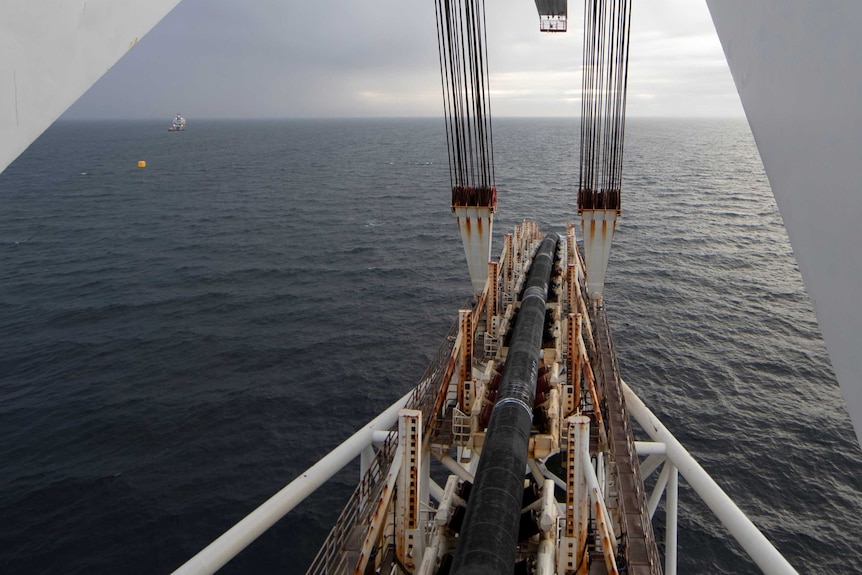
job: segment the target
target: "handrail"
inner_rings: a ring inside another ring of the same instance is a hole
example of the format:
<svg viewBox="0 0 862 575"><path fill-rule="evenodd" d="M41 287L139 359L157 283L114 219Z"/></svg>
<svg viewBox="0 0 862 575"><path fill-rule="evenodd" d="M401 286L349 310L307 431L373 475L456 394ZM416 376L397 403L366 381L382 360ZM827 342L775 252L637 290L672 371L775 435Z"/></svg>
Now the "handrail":
<svg viewBox="0 0 862 575"><path fill-rule="evenodd" d="M620 380L629 413L638 421L646 433L656 442L664 443L667 457L685 478L689 484L718 518L736 540L766 575L798 575L797 571L780 553L737 506L733 501L697 462L624 381Z"/></svg>
<svg viewBox="0 0 862 575"><path fill-rule="evenodd" d="M437 407L436 403L438 388L443 387L443 381L451 371L450 361L455 347L457 328L457 320L449 329L440 347L417 385L373 420L337 447L306 471L176 570L171 575L212 575L308 496L359 455L368 446L372 444L374 431L391 429L397 421L398 411L405 406L422 411L425 422L431 422ZM390 450L384 449L375 460L379 468L386 467L391 455ZM367 485L366 490L374 489L372 485ZM357 508L352 508L350 513L355 513Z"/></svg>
<svg viewBox="0 0 862 575"><path fill-rule="evenodd" d="M372 465L362 478L323 543L317 555L308 569L307 574L324 574L341 572L338 554L343 551L344 545L357 525L370 526L376 508L373 504L362 508L362 501L373 501L379 498L388 473L392 468L397 442L397 433L391 433L385 444L377 453ZM457 343L458 321L456 320L450 327L435 356L426 369L419 383L411 392L406 407L421 411L423 420L427 424L437 409L440 388L448 388L441 383L451 375L451 358L457 354Z"/></svg>
<svg viewBox="0 0 862 575"><path fill-rule="evenodd" d="M377 453L370 467L362 477L353 494L336 521L327 539L308 569L306 573L339 573L338 567L344 558L340 556L344 542L358 525L371 526L377 507L373 502L380 500L386 478L394 464L394 457L398 442L397 434L391 432Z"/></svg>
<svg viewBox="0 0 862 575"><path fill-rule="evenodd" d="M405 406L413 394L411 390L311 467L176 570L172 575L212 575L308 496L359 455L372 442L374 430L388 430L396 423L399 410Z"/></svg>

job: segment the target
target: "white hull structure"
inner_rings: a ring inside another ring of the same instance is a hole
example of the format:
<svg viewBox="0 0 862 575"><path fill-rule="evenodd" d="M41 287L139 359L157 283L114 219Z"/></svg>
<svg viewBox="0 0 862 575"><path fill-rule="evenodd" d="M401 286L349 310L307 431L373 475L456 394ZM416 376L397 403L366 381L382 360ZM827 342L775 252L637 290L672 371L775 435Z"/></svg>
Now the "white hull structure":
<svg viewBox="0 0 862 575"><path fill-rule="evenodd" d="M860 106L862 47L862 3L766 0L707 0L722 45L794 252L807 291L811 300L858 439L862 441L862 311L859 299L862 286L862 241L859 236L862 219L862 110Z"/></svg>
<svg viewBox="0 0 862 575"><path fill-rule="evenodd" d="M125 54L156 24L178 4L180 0L64 0L49 2L3 2L0 23L0 172L4 169Z"/></svg>

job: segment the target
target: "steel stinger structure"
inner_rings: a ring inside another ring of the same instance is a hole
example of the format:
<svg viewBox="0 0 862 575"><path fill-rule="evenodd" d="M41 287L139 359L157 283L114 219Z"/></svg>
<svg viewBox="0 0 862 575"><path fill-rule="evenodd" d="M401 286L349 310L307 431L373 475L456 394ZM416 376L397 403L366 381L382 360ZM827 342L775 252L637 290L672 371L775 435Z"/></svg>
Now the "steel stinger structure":
<svg viewBox="0 0 862 575"><path fill-rule="evenodd" d="M490 259L492 217L497 205L485 41L485 8L482 0L436 0L437 30L452 197L476 298L463 308L416 388L175 572L182 575L212 573L347 463L360 457L360 482L307 573L312 574L364 573L489 575L498 573L675 575L679 477L681 473L766 573L796 573L621 379L602 297L605 270L620 206L631 0L586 0L585 9L580 167L577 207L582 222L584 254L580 253L572 223L564 236L540 233L537 223L525 222L506 235L499 258ZM536 1L542 31L565 31L566 3ZM665 495L663 559L650 522ZM652 441L636 441L630 416L636 418ZM643 481L660 471L649 493Z"/></svg>
<svg viewBox="0 0 862 575"><path fill-rule="evenodd" d="M569 224L565 237L543 236L535 223L525 222L506 235L500 257L488 264L490 278L476 303L463 308L416 387L174 572L178 575L212 574L352 460L360 459L360 482L308 570L308 574L372 573L606 573L677 573L676 539L679 477L683 476L760 567L768 574L791 574L795 571L619 377L607 315L587 295L585 265L577 247L574 225ZM663 561L650 523L663 498L666 518ZM649 434L645 441L634 438L631 416ZM652 491L642 487L646 477L654 480Z"/></svg>

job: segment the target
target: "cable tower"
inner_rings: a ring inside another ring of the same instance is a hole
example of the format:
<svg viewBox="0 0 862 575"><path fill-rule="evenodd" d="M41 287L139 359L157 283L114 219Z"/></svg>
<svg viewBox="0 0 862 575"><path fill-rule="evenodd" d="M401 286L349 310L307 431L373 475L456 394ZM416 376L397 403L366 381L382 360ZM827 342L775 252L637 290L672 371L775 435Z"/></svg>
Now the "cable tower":
<svg viewBox="0 0 862 575"><path fill-rule="evenodd" d="M488 262L490 258L493 215L496 210L497 198L494 175L493 145L489 93L484 0L435 0L441 80L443 91L451 189L451 205L460 229L474 292L481 293L488 277Z"/></svg>
<svg viewBox="0 0 862 575"><path fill-rule="evenodd" d="M612 241L621 206L620 195L624 139L631 8L631 0L587 0L585 4L584 21L583 73L580 139L580 177L578 193L578 212L581 216L589 295L597 304L601 305L604 280Z"/></svg>

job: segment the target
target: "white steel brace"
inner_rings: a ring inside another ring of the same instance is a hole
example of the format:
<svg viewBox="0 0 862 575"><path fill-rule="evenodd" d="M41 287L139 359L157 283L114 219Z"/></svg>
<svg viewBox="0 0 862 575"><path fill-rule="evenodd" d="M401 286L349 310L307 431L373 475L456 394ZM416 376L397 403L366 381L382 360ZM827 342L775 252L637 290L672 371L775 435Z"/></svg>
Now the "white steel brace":
<svg viewBox="0 0 862 575"><path fill-rule="evenodd" d="M668 458L717 517L766 575L785 575L798 573L736 505L729 497L630 388L621 380L626 404L630 415L635 418L648 435L655 441L665 443Z"/></svg>
<svg viewBox="0 0 862 575"><path fill-rule="evenodd" d="M399 410L407 403L414 393L412 389L374 419L304 472L281 490L176 570L172 575L211 575L221 568L258 537L360 454L367 446L371 445L375 430L390 430L397 420Z"/></svg>

